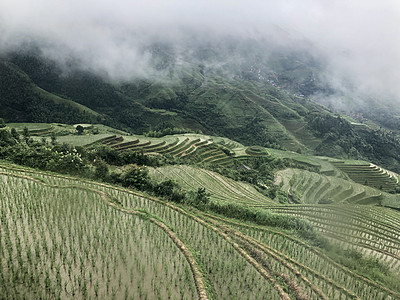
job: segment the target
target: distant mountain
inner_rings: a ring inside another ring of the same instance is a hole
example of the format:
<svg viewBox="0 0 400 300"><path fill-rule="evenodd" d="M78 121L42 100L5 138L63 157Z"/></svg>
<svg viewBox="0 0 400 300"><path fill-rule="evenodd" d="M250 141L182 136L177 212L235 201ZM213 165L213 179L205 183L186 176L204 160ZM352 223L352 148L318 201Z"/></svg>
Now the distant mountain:
<svg viewBox="0 0 400 300"><path fill-rule="evenodd" d="M178 55L171 47L158 45L151 48L152 58L151 63L155 76L117 82L79 67L79 62L73 62L68 69L45 57L37 50L15 52L2 56L0 63L0 105L0 116L9 122L23 122L101 123L133 132L138 133L177 127L214 135L225 136L248 145L258 145L281 148L300 152L350 158L364 158L380 164L389 169L400 171L400 145L395 134L383 128L379 130L370 125L355 125L345 118L339 118L329 109L313 101L311 96L315 94L329 95L335 92L318 79L322 63L301 51L294 52L269 49L268 55L263 55L263 48L258 45L251 47L231 42L218 48L207 46L186 54Z"/></svg>
<svg viewBox="0 0 400 300"><path fill-rule="evenodd" d="M193 130L200 130L208 134L219 134L252 144L277 143L294 150L308 147L307 143L303 145L289 129L297 122L304 126L304 115L310 111L323 109L309 101L278 88L276 75L269 75L264 71L256 70L257 66L228 64L222 68L211 64L219 57L212 56L205 50L195 54L195 63L186 61L178 64L171 53L157 48L153 62L155 67L163 73L163 77L155 80L145 79L115 84L108 82L101 77L87 71L73 70L66 73L54 62L46 59L36 53L27 52L13 53L3 59L1 67L2 76L13 82L11 85L2 80L2 101L10 108L0 112L3 117L10 121L30 121L53 122L57 121L76 122L72 117L61 120L58 111L70 112L87 122L94 118L102 118L105 123L140 133L168 126L189 128ZM46 107L51 113L42 114L36 106ZM29 105L18 106L18 101L22 101ZM30 97L20 96L19 92ZM209 62L208 66L200 62ZM77 107L76 102L82 106Z"/></svg>

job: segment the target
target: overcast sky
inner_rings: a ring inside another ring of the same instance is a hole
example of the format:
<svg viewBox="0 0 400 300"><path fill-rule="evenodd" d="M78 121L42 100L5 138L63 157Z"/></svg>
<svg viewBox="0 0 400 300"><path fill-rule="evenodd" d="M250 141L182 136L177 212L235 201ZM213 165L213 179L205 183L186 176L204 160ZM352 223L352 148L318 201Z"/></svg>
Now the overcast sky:
<svg viewBox="0 0 400 300"><path fill-rule="evenodd" d="M146 57L141 54L140 47L154 40L168 41L179 45L193 32L206 36L221 35L269 39L276 39L275 28L282 28L292 39L309 40L314 46L316 51L328 59L329 67L325 76L340 85L343 78L349 78L362 90L380 92L384 90L393 95L400 94L400 0L394 0L273 0L252 1L216 0L110 0L0 0L0 46L3 50L19 46L23 41L42 40L44 51L61 60L68 56L78 56L89 67L102 71L125 74L144 71L146 67ZM279 42L285 43L283 38Z"/></svg>

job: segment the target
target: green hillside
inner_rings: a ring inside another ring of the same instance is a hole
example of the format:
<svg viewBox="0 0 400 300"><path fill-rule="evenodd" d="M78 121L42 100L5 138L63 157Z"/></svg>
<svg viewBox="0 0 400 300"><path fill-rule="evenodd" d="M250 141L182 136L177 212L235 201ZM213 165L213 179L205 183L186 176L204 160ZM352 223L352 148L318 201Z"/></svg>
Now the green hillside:
<svg viewBox="0 0 400 300"><path fill-rule="evenodd" d="M394 235L398 232L399 214L371 207L354 212L345 206L340 209L341 215L353 214L357 216L349 231L332 233L325 225L318 205L306 214L316 228L324 228L323 234L337 240L346 235L346 243L369 255L371 248L377 253L376 258L385 260L393 271L384 270L382 265L361 256L353 250L341 252L330 246L319 247L297 236L296 232L311 229L291 227L290 223L279 223L286 219L303 224L297 217L283 217L279 214L266 214L264 219L270 226L244 222L236 219L226 219L215 214L164 201L130 190L86 180L50 174L3 163L0 170L2 194L7 196L1 198L1 218L6 225L1 238L2 298L30 298L107 297L111 294L115 297L209 299L266 299L297 299L305 296L311 299L357 298L364 299L394 299L400 297L399 274L391 272L398 270L398 253L391 250L399 246ZM268 206L267 210L287 214L296 208L296 214L302 214L301 206ZM358 264L376 264L372 280ZM369 243L363 243L365 224L373 225L374 230L368 229ZM15 285L16 277L22 285Z"/></svg>
<svg viewBox="0 0 400 300"><path fill-rule="evenodd" d="M246 146L229 138L193 133L169 134L159 137L136 135L99 124L10 123L0 130L0 188L0 218L5 229L1 231L0 248L1 285L0 297L5 299L102 298L114 298L244 299L400 299L400 260L398 175L376 165L357 160L342 160L256 146Z"/></svg>
<svg viewBox="0 0 400 300"><path fill-rule="evenodd" d="M38 93L40 97L46 100L50 100L57 104L61 104L67 107L71 107L77 110L81 113L88 114L96 117L100 115L96 112L84 106L69 99L65 99L56 95L50 93L44 90L39 87L35 86L34 91Z"/></svg>
<svg viewBox="0 0 400 300"><path fill-rule="evenodd" d="M200 188L205 187L210 194L210 198L215 201L221 201L224 203L257 204L273 204L273 201L257 191L254 187L249 184L242 182L238 182L214 172L199 168L184 166L168 166L150 170L150 176L157 181L169 180L168 179L177 181L185 190L197 190Z"/></svg>
<svg viewBox="0 0 400 300"><path fill-rule="evenodd" d="M0 86L0 90L1 94L0 101L2 108L0 112L0 116L9 121L26 122L63 122L61 123L73 122L77 123L82 121L90 123L98 121L99 123L103 119L99 114L92 110L71 100L50 93L37 86L25 72L15 65L0 58L0 75L1 79Z"/></svg>
<svg viewBox="0 0 400 300"><path fill-rule="evenodd" d="M347 159L363 159L400 173L400 146L396 131L392 125L387 128L377 121L370 120L362 124L350 117L333 114L329 109L318 104L306 96L316 93L330 93L318 80L310 80L319 69L311 59L301 53L286 55L275 53L267 60L260 60L262 48L249 52L237 44L236 51L248 56L243 65L228 63L219 67L207 63L209 59L216 59L197 52L195 57L183 57L181 64L176 64L175 54L161 47L151 55L154 62L163 61L160 78L148 79L137 79L121 83L111 82L96 74L78 68L66 73L57 63L45 58L35 50L3 55L0 66L2 80L0 85L2 106L0 116L8 122L102 123L128 132L142 135L151 132L159 134L173 130L183 132L201 132L207 135L222 136L239 142L247 146L256 145L300 152ZM253 74L255 69L259 69L260 75Z"/></svg>
<svg viewBox="0 0 400 300"><path fill-rule="evenodd" d="M396 110L390 111L377 104L376 111L362 111L353 106L346 116L316 102L326 97L341 97L353 104L349 96L341 94L322 80L320 62L303 50L271 48L265 56L265 45L228 39L181 54L165 44L152 45L142 50L148 54L149 74L117 80L105 72L101 74L82 67L79 61L70 61L65 65L50 59L33 46L0 55L0 299L319 299L400 299L400 130Z"/></svg>

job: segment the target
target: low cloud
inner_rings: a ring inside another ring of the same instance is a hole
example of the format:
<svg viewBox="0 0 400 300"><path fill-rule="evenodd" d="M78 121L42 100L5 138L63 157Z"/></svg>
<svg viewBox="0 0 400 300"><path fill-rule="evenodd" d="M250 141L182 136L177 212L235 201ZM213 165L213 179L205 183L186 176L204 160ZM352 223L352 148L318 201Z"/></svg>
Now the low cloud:
<svg viewBox="0 0 400 300"><path fill-rule="evenodd" d="M60 1L46 0L28 1L22 0L0 1L0 51L9 51L33 42L38 44L44 54L65 64L72 60L78 60L82 68L93 70L117 79L127 79L151 76L151 53L147 47L155 43L166 43L174 46L177 54L195 51L193 47L229 38L267 42L282 47L294 48L307 42L310 53L325 60L324 79L337 89L346 92L356 92L365 95L382 96L395 102L400 92L400 11L400 3L396 0L377 1L345 0L332 1L310 0L263 1L161 0L140 1L124 0L107 1L79 0Z"/></svg>

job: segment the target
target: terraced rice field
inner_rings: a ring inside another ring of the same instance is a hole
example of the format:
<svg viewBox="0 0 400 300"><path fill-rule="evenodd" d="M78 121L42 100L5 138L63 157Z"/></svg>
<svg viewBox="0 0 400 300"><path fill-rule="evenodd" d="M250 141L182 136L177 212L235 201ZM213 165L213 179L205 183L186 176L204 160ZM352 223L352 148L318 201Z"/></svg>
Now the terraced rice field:
<svg viewBox="0 0 400 300"><path fill-rule="evenodd" d="M397 208L400 199L395 195L348 180L296 169L288 169L277 172L276 177L276 184L281 184L282 188L290 193L295 193L300 196L301 201L307 205L293 205L289 207L267 207L272 211L306 218L328 237L338 241L343 248L354 248L364 253L375 257L390 264L391 268L398 271L400 267L400 251L399 213L380 207L359 204L382 204ZM372 173L383 173L377 166L361 164L352 164L352 167L366 169ZM317 203L331 204L336 203L341 205L309 205ZM394 179L396 174L391 173Z"/></svg>
<svg viewBox="0 0 400 300"><path fill-rule="evenodd" d="M353 272L328 257L320 250L295 237L289 232L283 232L275 228L245 224L159 200L133 191L94 182L22 169L17 166L3 164L0 169L0 218L4 229L0 233L0 298L15 299L89 298L114 299L298 299L400 299L400 286L389 288ZM370 235L380 237L381 242L389 240L393 243L391 252L395 256L396 231L399 227L399 215L395 213L390 214L392 228L382 218L384 211L369 208L352 213L358 216L351 225L353 229L361 228L364 223L376 228ZM245 194L246 187L233 187ZM292 207L279 205L276 210ZM372 216L368 219L362 219L365 213Z"/></svg>
<svg viewBox="0 0 400 300"><path fill-rule="evenodd" d="M109 133L104 133L102 134L83 136L75 135L57 136L56 139L58 143L63 143L72 144L75 146L86 146L89 144L95 143L107 138L115 136Z"/></svg>
<svg viewBox="0 0 400 300"><path fill-rule="evenodd" d="M55 126L51 124L45 123L11 123L7 124L9 128L14 128L18 131L16 132L21 132L26 128L29 130L30 134L35 135L42 135L49 134L55 130Z"/></svg>
<svg viewBox="0 0 400 300"><path fill-rule="evenodd" d="M167 137L157 138L148 138L141 136L132 136L128 137L119 135L114 135L108 139L100 140L99 141L118 151L130 150L137 151L141 151L145 153L159 154L182 158L193 163L213 165L217 165L223 167L233 166L234 160L246 159L253 156L266 156L270 155L266 149L261 147L249 147L247 148L240 144L231 140L217 137L213 137L195 134L184 134L182 135L172 135Z"/></svg>
<svg viewBox="0 0 400 300"><path fill-rule="evenodd" d="M195 190L200 187L204 187L211 193L211 199L218 201L239 203L253 207L265 209L269 211L297 216L308 219L322 232L329 238L342 245L346 248L354 248L366 254L372 253L379 259L390 263L393 270L400 266L398 265L399 253L396 249L400 246L400 232L392 237L393 245L386 240L382 240L383 233L378 234L372 231L366 235L366 223L374 224L371 220L373 214L385 220L385 214L392 215L399 215L388 210L378 207L358 204L373 204L379 202L382 198L382 193L378 190L344 180L302 170L288 169L278 172L277 178L286 179L283 188L293 189L302 192L302 200L310 205L281 205L276 203L259 193L253 188L245 183L239 183L207 170L185 166L170 166L151 170L150 174L155 180L175 179L185 188L189 190ZM333 202L340 203L345 207L322 204L317 205L321 200L329 199ZM365 215L365 223L358 224L353 217L352 210L359 211L358 219L362 220ZM292 180L291 185L289 184L290 178L296 178L296 181ZM391 218L386 224L390 227ZM348 239L354 234L355 239ZM376 244L369 240L376 239Z"/></svg>
<svg viewBox="0 0 400 300"><path fill-rule="evenodd" d="M56 136L57 142L71 144L75 146L80 146L91 147L97 144L102 144L118 151L124 151L128 150L160 155L166 155L174 157L183 158L189 161L201 164L216 165L223 167L228 167L233 165L235 159L247 158L253 156L260 156L269 155L269 152L264 148L253 152L252 147L245 147L239 143L226 138L196 134L184 134L170 135L159 138L153 138L140 135L133 135L99 124L81 124L88 130L97 130L96 134L90 134L76 135L76 125L37 123L10 123L8 127L13 127L20 131L27 127L30 133L36 139L47 138L48 142L52 134L56 132ZM63 135L57 135L61 132Z"/></svg>
<svg viewBox="0 0 400 300"><path fill-rule="evenodd" d="M400 188L399 179L396 174L379 167L371 163L365 164L350 164L343 161L336 161L330 161L334 166L344 172L355 182L372 187L385 191L393 191L397 188Z"/></svg>
<svg viewBox="0 0 400 300"><path fill-rule="evenodd" d="M280 206L273 206L265 208L273 212L285 214L305 218L312 222L316 228L332 239L336 241L345 248L357 249L366 255L372 256L380 260L388 263L395 272L400 273L400 217L399 213L384 208L372 206L346 205L302 205Z"/></svg>
<svg viewBox="0 0 400 300"><path fill-rule="evenodd" d="M282 189L289 193L298 195L302 203L306 203L310 204L315 203L320 203L324 204L331 203L342 203L365 204L375 204L380 203L384 197L381 191L340 178L325 175L298 169L289 169L278 171L275 176L275 184L282 185Z"/></svg>
<svg viewBox="0 0 400 300"><path fill-rule="evenodd" d="M70 181L56 180L41 175L40 180L18 173L11 175L1 175L1 195L8 195L2 198L1 207L3 228L1 236L1 264L2 272L0 297L8 299L99 298L164 298L169 296L179 298L183 297L196 298L195 282L190 270L190 265L182 252L164 229L153 222L147 222L137 213L121 213L104 201L102 193L74 185L70 185ZM57 181L59 185L45 184L46 180Z"/></svg>
<svg viewBox="0 0 400 300"><path fill-rule="evenodd" d="M210 194L212 199L227 203L231 202L247 204L264 204L268 203L273 204L275 203L270 199L258 192L255 188L248 184L243 182L238 182L211 171L195 167L182 165L178 166L169 166L157 168L151 168L149 173L152 178L158 181L170 179L177 181L181 186L187 190L191 190L195 191L199 188L204 187Z"/></svg>
<svg viewBox="0 0 400 300"><path fill-rule="evenodd" d="M269 156L270 154L266 149L266 148L258 146L251 146L246 149L246 154L250 155L251 156Z"/></svg>
<svg viewBox="0 0 400 300"><path fill-rule="evenodd" d="M63 143L72 144L76 146L86 146L92 143L99 141L104 138L112 136L115 134L126 134L128 133L100 124L80 124L70 125L58 123L8 123L7 127L16 129L19 134L23 132L24 128L28 129L29 133L33 139L41 140L43 138L50 140L52 134L55 134L58 142ZM96 131L96 134L89 134L77 135L76 127L80 125L84 127L86 132L92 130Z"/></svg>
<svg viewBox="0 0 400 300"><path fill-rule="evenodd" d="M233 157L228 155L217 145L210 139L202 137L187 135L170 136L168 141L162 138L158 139L128 139L125 137L115 135L99 141L104 144L118 151L130 150L137 151L141 151L145 153L154 153L187 159L202 164L213 164L223 166L229 166L233 164Z"/></svg>

